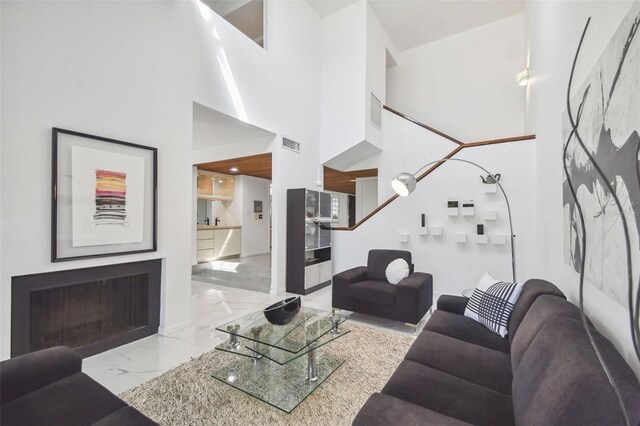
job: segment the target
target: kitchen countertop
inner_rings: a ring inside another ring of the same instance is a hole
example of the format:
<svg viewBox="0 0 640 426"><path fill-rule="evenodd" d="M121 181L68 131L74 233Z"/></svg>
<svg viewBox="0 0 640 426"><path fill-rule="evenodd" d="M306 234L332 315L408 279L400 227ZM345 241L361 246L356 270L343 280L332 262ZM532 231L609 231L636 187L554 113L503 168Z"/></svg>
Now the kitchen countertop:
<svg viewBox="0 0 640 426"><path fill-rule="evenodd" d="M197 225L197 230L213 230L234 229L238 229L242 227L239 225L231 225L225 226L221 225L217 226L211 225Z"/></svg>

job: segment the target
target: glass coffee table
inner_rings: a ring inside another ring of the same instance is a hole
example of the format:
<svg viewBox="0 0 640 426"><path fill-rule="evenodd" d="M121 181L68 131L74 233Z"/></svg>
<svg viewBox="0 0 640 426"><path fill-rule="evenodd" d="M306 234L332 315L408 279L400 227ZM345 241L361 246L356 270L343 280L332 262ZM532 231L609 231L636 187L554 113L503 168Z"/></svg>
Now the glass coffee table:
<svg viewBox="0 0 640 426"><path fill-rule="evenodd" d="M296 407L345 361L328 353L317 350L321 347L350 332L340 329L340 324L347 319L328 312L305 307L301 307L300 311L290 323L282 326L270 324L261 310L219 326L215 329L229 334L229 339L218 345L216 349L238 355L240 357L228 365L212 373L213 377L227 384L288 413Z"/></svg>

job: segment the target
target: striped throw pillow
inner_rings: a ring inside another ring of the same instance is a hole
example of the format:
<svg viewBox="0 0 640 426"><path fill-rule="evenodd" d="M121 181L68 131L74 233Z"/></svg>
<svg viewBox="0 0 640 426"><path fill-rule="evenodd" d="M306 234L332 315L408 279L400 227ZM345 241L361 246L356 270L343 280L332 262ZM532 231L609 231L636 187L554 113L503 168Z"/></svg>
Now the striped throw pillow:
<svg viewBox="0 0 640 426"><path fill-rule="evenodd" d="M464 314L465 316L478 322L486 327L493 332L503 337L507 336L510 315L522 291L522 284L500 281L495 279L486 273L481 279L468 302Z"/></svg>

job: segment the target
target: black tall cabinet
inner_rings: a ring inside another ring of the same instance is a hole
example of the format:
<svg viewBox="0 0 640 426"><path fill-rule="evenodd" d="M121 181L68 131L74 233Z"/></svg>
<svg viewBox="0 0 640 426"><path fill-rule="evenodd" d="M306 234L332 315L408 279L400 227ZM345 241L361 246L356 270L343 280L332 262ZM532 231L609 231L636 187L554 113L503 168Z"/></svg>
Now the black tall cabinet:
<svg viewBox="0 0 640 426"><path fill-rule="evenodd" d="M331 194L324 192L301 188L299 189L289 189L287 195L287 257L286 290L291 293L302 294L308 294L331 284L332 276L331 249Z"/></svg>

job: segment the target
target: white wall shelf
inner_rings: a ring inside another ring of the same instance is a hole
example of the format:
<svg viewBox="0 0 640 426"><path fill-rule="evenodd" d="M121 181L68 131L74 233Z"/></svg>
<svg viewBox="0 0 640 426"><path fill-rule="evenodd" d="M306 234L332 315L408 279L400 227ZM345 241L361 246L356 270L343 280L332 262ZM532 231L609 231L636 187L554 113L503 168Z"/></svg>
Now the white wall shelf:
<svg viewBox="0 0 640 426"><path fill-rule="evenodd" d="M409 234L407 233L399 233L398 236L400 242L403 243L408 243L409 241Z"/></svg>
<svg viewBox="0 0 640 426"><path fill-rule="evenodd" d="M491 240L494 245L505 245L506 243L506 235L502 233L497 233L492 235Z"/></svg>
<svg viewBox="0 0 640 426"><path fill-rule="evenodd" d="M476 235L475 240L476 243L479 244L487 244L488 242L488 236L486 235Z"/></svg>
<svg viewBox="0 0 640 426"><path fill-rule="evenodd" d="M454 236L454 241L457 243L466 243L467 241L467 234L465 233L456 233Z"/></svg>
<svg viewBox="0 0 640 426"><path fill-rule="evenodd" d="M418 235L427 236L429 234L428 227L424 226L426 227L419 227L418 230Z"/></svg>
<svg viewBox="0 0 640 426"><path fill-rule="evenodd" d="M441 236L443 233L443 227L441 226L431 226L428 228L431 235L436 236Z"/></svg>
<svg viewBox="0 0 640 426"><path fill-rule="evenodd" d="M474 216L475 214L475 202L472 200L466 200L462 202L461 212L462 211L462 216ZM464 206L467 205L466 207Z"/></svg>
<svg viewBox="0 0 640 426"><path fill-rule="evenodd" d="M489 194L498 192L497 191L497 184L493 183L494 184L483 184L483 187L484 193Z"/></svg>

